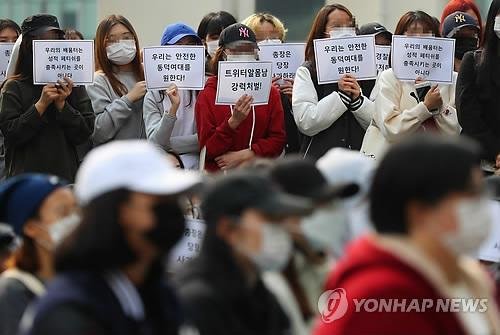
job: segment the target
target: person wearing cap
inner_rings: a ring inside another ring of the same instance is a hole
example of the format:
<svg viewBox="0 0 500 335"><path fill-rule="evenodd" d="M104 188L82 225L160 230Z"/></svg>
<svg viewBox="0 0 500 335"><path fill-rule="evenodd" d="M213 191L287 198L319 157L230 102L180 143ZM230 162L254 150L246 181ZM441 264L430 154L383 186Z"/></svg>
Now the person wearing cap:
<svg viewBox="0 0 500 335"><path fill-rule="evenodd" d="M38 174L24 174L7 180L0 184L0 221L7 223L22 240L7 263L8 269L0 275L0 335L7 335L17 334L19 323L28 305L36 298L44 294L46 284L54 277L54 255L55 249L67 235L79 222L79 218L76 212L76 203L73 193L66 186L65 182L54 176Z"/></svg>
<svg viewBox="0 0 500 335"><path fill-rule="evenodd" d="M477 22L480 29L479 35L480 39L480 46L483 47L484 29L484 22L481 14L481 10L478 6L476 0L449 0L443 10L441 15L440 26L440 30L442 30L444 22L447 16L455 12L464 12L473 17L476 22Z"/></svg>
<svg viewBox="0 0 500 335"><path fill-rule="evenodd" d="M367 334L500 334L500 326L498 309L493 299L493 288L485 273L476 260L470 258L488 235L491 223L489 201L484 197L482 174L480 168L479 147L476 143L462 138L431 134L420 134L394 145L382 159L375 173L369 196L370 200L370 216L376 230L374 234L358 239L351 244L343 258L338 262L328 278L324 291L342 288L336 291L339 304L343 304L345 314L332 322L332 306L320 306L323 318L318 320L314 335ZM373 313L372 304L354 305L362 299L393 303L391 308L380 308ZM453 308L447 299L455 299L462 302L459 307ZM474 302L478 307L467 308L464 304Z"/></svg>
<svg viewBox="0 0 500 335"><path fill-rule="evenodd" d="M352 74L346 74L341 77L338 83L318 85L314 46L314 40L332 37L354 36L356 32L356 24L354 16L348 8L339 4L329 4L320 9L311 27L306 45L305 56L305 63L297 69L293 90L292 104L295 121L299 130L304 136L301 145L300 153L305 157L316 159L320 157L332 147L343 147L355 150L360 149L364 134L372 118L373 110L373 102L368 99L361 90L360 84Z"/></svg>
<svg viewBox="0 0 500 335"><path fill-rule="evenodd" d="M74 188L77 199L82 208L82 220L77 229L66 239L57 251L55 263L58 274L49 287L45 296L40 299L26 317L21 334L41 335L46 334L103 334L112 335L143 334L160 335L177 334L182 320L181 314L173 292L164 281L163 259L183 234L185 221L179 201L179 196L201 183L197 173L175 169L162 150L143 140L113 141L91 151L84 161L78 173Z"/></svg>
<svg viewBox="0 0 500 335"><path fill-rule="evenodd" d="M500 170L500 110L498 106L498 87L500 87L500 71L498 65L500 57L498 52L500 43L500 0L495 0L491 2L484 33L484 44L482 50L466 53L463 59L457 82L456 99L459 120L462 127L462 134L473 138L479 142L483 149L482 160L489 169Z"/></svg>
<svg viewBox="0 0 500 335"><path fill-rule="evenodd" d="M186 169L199 169L199 154L197 130L196 128L194 107L197 99L197 92L192 90L183 90L179 91L176 85L172 84L167 90L149 90L144 99L143 116L148 140L160 146L165 150L173 150L180 154L183 164ZM192 28L182 23L177 23L166 26L161 39L161 45L203 45L200 39Z"/></svg>
<svg viewBox="0 0 500 335"><path fill-rule="evenodd" d="M253 98L247 94L242 95L234 105L216 105L215 100L217 89L217 76L209 77L204 88L200 93L196 102L195 111L200 150L205 153L205 161L200 163L208 172L214 172L236 168L256 157L278 157L283 151L286 140L284 124L284 115L279 90L273 86L270 92L268 105L252 106ZM212 67L213 73L218 73L219 61L256 61L258 48L254 32L248 26L238 23L230 26L223 30L219 39L219 47L213 59Z"/></svg>
<svg viewBox="0 0 500 335"><path fill-rule="evenodd" d="M392 69L387 69L379 75L372 97L376 93L374 113L372 121L366 132L360 152L376 160L380 160L389 147L416 133L437 133L452 136L459 135L461 130L455 106L455 89L457 77L457 73L453 71L451 84L432 84L424 78L415 75L415 81L411 82L399 80ZM422 11L409 11L400 18L393 35L403 35L411 37L428 36L440 37L439 26L434 18Z"/></svg>
<svg viewBox="0 0 500 335"><path fill-rule="evenodd" d="M55 16L43 14L27 17L23 22L22 27L23 38L20 46L18 59L13 76L3 83L0 95L0 129L4 135L5 145L6 176L9 177L29 172L36 172L56 175L69 181L73 181L79 164L76 147L88 140L92 133L94 124L94 116L91 104L84 87L73 87L73 82L68 78L64 78L55 83L43 85L33 85L33 60L32 41L43 39L62 39L64 35Z"/></svg>
<svg viewBox="0 0 500 335"><path fill-rule="evenodd" d="M120 15L110 15L100 22L97 28L95 42L96 70L93 83L87 87L88 93L92 101L93 108L96 116L94 132L92 138L94 147L114 140L139 139L146 138L143 116L143 99L146 92L146 84L144 80L144 72L141 63L139 40L135 30L129 20Z"/></svg>
<svg viewBox="0 0 500 335"><path fill-rule="evenodd" d="M206 230L201 252L198 257L187 264L174 278L180 300L188 318L198 329L200 335L249 334L289 334L290 327L288 319L276 299L263 284L261 276L264 271L280 271L288 262L292 249L292 240L285 226L290 218L308 213L312 207L307 200L289 195L278 190L269 178L255 171L243 170L219 176L211 187L204 194L201 207L203 217L206 223Z"/></svg>
<svg viewBox="0 0 500 335"><path fill-rule="evenodd" d="M465 54L470 51L475 51L479 48L480 36L480 29L479 24L474 17L464 12L454 12L445 18L442 25L442 30L441 32L443 37L455 39L455 54L454 71L459 72L462 60Z"/></svg>
<svg viewBox="0 0 500 335"><path fill-rule="evenodd" d="M332 262L333 254L346 237L347 229L346 213L338 204L341 199L353 196L357 191L358 187L352 184L331 186L312 160L291 156L284 159L275 164L269 171L272 180L282 188L286 193L306 198L313 202L315 209L311 214L297 221L292 230L292 237L294 246L292 256L283 271L268 271L263 274L263 280L266 285L276 297L291 321L292 327L291 335L310 334L312 322L317 314L317 302L322 292L325 281Z"/></svg>

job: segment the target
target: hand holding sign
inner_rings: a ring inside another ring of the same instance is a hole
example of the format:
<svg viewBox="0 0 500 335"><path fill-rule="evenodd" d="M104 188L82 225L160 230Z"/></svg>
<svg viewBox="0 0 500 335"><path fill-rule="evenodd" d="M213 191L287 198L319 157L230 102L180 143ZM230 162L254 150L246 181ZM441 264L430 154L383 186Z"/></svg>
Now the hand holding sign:
<svg viewBox="0 0 500 335"><path fill-rule="evenodd" d="M65 77L63 80L58 80L58 85L56 85L58 95L54 100L55 107L61 112L64 107L65 103L68 96L71 95L73 87L73 81L70 79Z"/></svg>
<svg viewBox="0 0 500 335"><path fill-rule="evenodd" d="M425 96L424 103L429 111L438 110L443 104L443 102L438 85L434 85Z"/></svg>
<svg viewBox="0 0 500 335"><path fill-rule="evenodd" d="M48 84L43 87L41 95L39 99L35 105L35 107L37 111L40 115L43 115L50 104L52 104L56 98L58 98L59 95L56 87L55 84Z"/></svg>
<svg viewBox="0 0 500 335"><path fill-rule="evenodd" d="M351 75L347 74L347 75L342 76L338 84L340 90L346 93L353 99L357 99L361 94L361 89L355 77Z"/></svg>
<svg viewBox="0 0 500 335"><path fill-rule="evenodd" d="M253 97L245 94L239 98L235 105L233 109L233 113L228 121L229 125L232 129L236 129L248 116L248 115L252 109Z"/></svg>
<svg viewBox="0 0 500 335"><path fill-rule="evenodd" d="M171 108L169 113L175 116L179 107L180 103L180 97L178 91L178 87L174 84L172 84L169 88L165 90L165 93L168 97L171 103Z"/></svg>
<svg viewBox="0 0 500 335"><path fill-rule="evenodd" d="M145 96L147 90L146 87L146 83L145 81L141 81L136 83L132 89L128 92L126 96L131 102L135 102L141 99Z"/></svg>

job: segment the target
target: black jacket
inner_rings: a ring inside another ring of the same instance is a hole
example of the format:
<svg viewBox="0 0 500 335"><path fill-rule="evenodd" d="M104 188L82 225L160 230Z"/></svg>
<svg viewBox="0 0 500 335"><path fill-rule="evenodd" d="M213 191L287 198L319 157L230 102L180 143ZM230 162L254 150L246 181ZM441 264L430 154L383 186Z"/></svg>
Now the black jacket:
<svg viewBox="0 0 500 335"><path fill-rule="evenodd" d="M490 161L495 161L496 157L500 152L500 104L498 98L500 91L500 66L496 65L496 68L491 69L490 83L480 85L478 81L478 72L477 70L480 59L481 51L467 53L463 58L456 86L456 104L459 123L462 127L462 134L466 135L475 139L480 143L483 149L483 159Z"/></svg>
<svg viewBox="0 0 500 335"><path fill-rule="evenodd" d="M284 121L287 141L285 147L285 153L288 154L298 153L300 149L300 143L302 136L299 131L296 124L294 119L291 101L287 95L281 93L281 99L284 112Z"/></svg>
<svg viewBox="0 0 500 335"><path fill-rule="evenodd" d="M188 322L193 324L199 331L201 335L274 335L289 334L290 327L288 319L279 305L276 299L264 286L260 279L251 287L236 265L229 248L224 242L212 237L204 241L203 250L198 258L189 263L175 279L178 295L186 315Z"/></svg>
<svg viewBox="0 0 500 335"><path fill-rule="evenodd" d="M42 86L35 86L28 81L10 80L5 84L0 97L0 128L5 138L6 157L5 155L6 173L8 177L27 172L38 172L56 175L69 181L73 181L79 164L77 145L84 143L89 139L93 132L95 118L91 103L84 87L74 87L72 93L66 101L65 106L61 112L57 111L54 105L50 105L41 117L34 106L41 96Z"/></svg>

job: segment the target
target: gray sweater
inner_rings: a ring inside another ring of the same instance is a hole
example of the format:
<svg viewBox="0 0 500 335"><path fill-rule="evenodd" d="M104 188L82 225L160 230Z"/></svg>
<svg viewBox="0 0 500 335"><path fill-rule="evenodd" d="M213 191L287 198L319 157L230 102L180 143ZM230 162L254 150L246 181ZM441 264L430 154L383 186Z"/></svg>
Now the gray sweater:
<svg viewBox="0 0 500 335"><path fill-rule="evenodd" d="M143 98L135 102L131 102L125 95L121 97L115 93L108 79L104 73L99 72L95 74L94 83L86 87L87 91L92 103L93 108L96 115L93 137L93 141L94 145L99 145L113 140L128 139L142 139L146 138L143 118L142 114ZM137 82L132 72L121 72L116 74L117 78L125 85L128 90L131 90Z"/></svg>

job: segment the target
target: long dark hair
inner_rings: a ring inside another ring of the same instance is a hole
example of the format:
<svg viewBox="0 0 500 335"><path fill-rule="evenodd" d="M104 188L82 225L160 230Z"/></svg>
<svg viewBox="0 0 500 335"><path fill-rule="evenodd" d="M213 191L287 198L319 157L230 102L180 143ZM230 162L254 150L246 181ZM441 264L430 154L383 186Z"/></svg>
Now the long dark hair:
<svg viewBox="0 0 500 335"><path fill-rule="evenodd" d="M399 21L396 27L394 34L397 35L404 35L410 26L415 23L419 23L423 26L425 30L432 32L435 37L440 37L439 21L428 14L422 11L409 11L402 16Z"/></svg>
<svg viewBox="0 0 500 335"><path fill-rule="evenodd" d="M20 35L21 31L21 30L18 24L14 21L10 19L0 19L0 31L1 31L5 29L10 28L16 31L18 36Z"/></svg>
<svg viewBox="0 0 500 335"><path fill-rule="evenodd" d="M130 192L126 190L122 189L107 193L96 198L83 208L82 222L78 227L62 244L56 251L56 271L81 270L99 272L128 265L136 260L135 254L129 247L124 234L123 228L119 222L119 213L121 206L127 202L130 196Z"/></svg>
<svg viewBox="0 0 500 335"><path fill-rule="evenodd" d="M499 39L494 31L495 18L500 12L500 0L493 0L488 13L484 34L484 45L479 64L479 67L477 73L477 82L481 89L491 95L490 89L493 74L496 71L492 71L499 65L497 65L499 58L498 53L500 45L499 43Z"/></svg>
<svg viewBox="0 0 500 335"><path fill-rule="evenodd" d="M229 13L225 11L220 11L218 12L212 12L203 17L199 25L197 30L197 34L201 40L205 40L207 35L218 35L227 27L237 22L235 18Z"/></svg>

